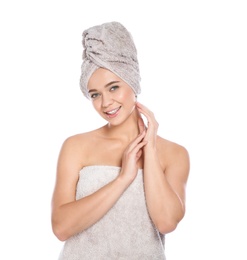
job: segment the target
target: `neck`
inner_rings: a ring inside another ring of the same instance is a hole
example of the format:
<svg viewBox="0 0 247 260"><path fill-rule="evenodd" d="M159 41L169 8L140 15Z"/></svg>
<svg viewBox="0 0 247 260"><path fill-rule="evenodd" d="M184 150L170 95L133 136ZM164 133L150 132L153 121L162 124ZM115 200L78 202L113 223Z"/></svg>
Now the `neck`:
<svg viewBox="0 0 247 260"><path fill-rule="evenodd" d="M121 139L125 141L131 141L139 134L138 119L140 116L137 110L135 108L132 113L128 118L126 121L125 121L120 125L115 126L110 124L108 124L104 127L107 132L108 136L112 138L116 138Z"/></svg>

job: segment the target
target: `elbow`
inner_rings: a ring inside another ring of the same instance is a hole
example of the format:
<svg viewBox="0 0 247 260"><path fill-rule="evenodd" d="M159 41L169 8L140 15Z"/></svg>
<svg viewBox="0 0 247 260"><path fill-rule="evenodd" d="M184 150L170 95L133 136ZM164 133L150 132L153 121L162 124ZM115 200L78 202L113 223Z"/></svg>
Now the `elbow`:
<svg viewBox="0 0 247 260"><path fill-rule="evenodd" d="M58 240L62 241L62 242L68 239L68 236L64 233L66 232L64 232L60 229L56 227L53 227L53 231L54 235L58 238Z"/></svg>
<svg viewBox="0 0 247 260"><path fill-rule="evenodd" d="M179 223L174 221L168 222L169 221L164 221L160 223L158 223L155 225L158 230L161 234L165 234L170 233L176 229L178 224Z"/></svg>
<svg viewBox="0 0 247 260"><path fill-rule="evenodd" d="M179 223L183 218L184 214L178 218L173 216L168 217L168 216L165 217L161 217L155 221L154 220L154 224L158 230L161 234L165 234L173 232L177 227Z"/></svg>
<svg viewBox="0 0 247 260"><path fill-rule="evenodd" d="M59 240L62 242L66 241L67 239L67 237L63 234L62 233L58 233L54 232L55 235L58 239Z"/></svg>
<svg viewBox="0 0 247 260"><path fill-rule="evenodd" d="M156 227L161 234L165 234L173 232L177 227L179 223L183 218L185 214L185 213L184 209L179 216L171 216L161 217L158 219L157 219L156 223L154 223Z"/></svg>
<svg viewBox="0 0 247 260"><path fill-rule="evenodd" d="M55 221L52 221L52 229L54 234L58 239L59 240L63 242L69 238L70 236L62 224Z"/></svg>

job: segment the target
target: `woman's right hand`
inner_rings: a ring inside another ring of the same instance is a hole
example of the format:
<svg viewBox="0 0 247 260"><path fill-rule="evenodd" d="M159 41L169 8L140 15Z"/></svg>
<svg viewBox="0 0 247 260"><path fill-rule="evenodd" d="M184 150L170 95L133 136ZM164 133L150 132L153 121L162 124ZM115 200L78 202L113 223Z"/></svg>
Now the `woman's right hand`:
<svg viewBox="0 0 247 260"><path fill-rule="evenodd" d="M146 145L147 141L144 141L144 139L146 132L144 129L132 142L128 145L123 154L121 171L119 176L131 182L134 180L137 174L138 170L138 162L141 157L142 153L142 148Z"/></svg>

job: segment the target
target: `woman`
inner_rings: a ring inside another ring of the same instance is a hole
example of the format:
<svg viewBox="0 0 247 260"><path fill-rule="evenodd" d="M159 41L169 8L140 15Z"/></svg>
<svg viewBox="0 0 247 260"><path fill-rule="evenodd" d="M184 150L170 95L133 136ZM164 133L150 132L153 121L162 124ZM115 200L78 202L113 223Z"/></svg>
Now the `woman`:
<svg viewBox="0 0 247 260"><path fill-rule="evenodd" d="M80 84L83 94L90 99L95 110L106 120L107 124L98 129L67 138L62 146L58 161L56 182L52 202L52 225L54 233L60 240L65 242L59 259L149 259L165 259L164 247L165 239L165 234L173 231L185 215L185 189L189 171L189 158L187 150L182 146L167 140L157 135L158 125L153 113L145 106L137 101L137 96L140 92L140 79L137 52L132 37L123 25L117 22L111 22L89 28L83 32L83 41L84 51ZM147 127L143 123L142 115L147 119Z"/></svg>

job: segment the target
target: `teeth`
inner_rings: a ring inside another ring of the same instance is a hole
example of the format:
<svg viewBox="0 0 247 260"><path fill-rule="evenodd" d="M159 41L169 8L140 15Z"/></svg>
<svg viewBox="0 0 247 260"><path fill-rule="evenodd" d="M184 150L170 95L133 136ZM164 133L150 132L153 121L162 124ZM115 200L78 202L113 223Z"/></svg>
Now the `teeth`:
<svg viewBox="0 0 247 260"><path fill-rule="evenodd" d="M117 112L118 108L111 111L105 113L109 114L113 114Z"/></svg>

